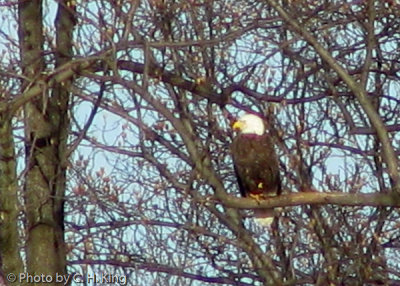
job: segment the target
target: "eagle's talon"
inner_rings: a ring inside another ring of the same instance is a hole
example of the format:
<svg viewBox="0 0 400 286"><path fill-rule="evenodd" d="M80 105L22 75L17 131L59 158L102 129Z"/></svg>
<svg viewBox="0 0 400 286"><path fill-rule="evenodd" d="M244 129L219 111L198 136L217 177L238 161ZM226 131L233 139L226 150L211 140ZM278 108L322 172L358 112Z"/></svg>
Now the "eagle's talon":
<svg viewBox="0 0 400 286"><path fill-rule="evenodd" d="M249 193L249 197L257 201L258 204L260 204L262 200L265 200L265 196L264 196L261 194L259 194Z"/></svg>

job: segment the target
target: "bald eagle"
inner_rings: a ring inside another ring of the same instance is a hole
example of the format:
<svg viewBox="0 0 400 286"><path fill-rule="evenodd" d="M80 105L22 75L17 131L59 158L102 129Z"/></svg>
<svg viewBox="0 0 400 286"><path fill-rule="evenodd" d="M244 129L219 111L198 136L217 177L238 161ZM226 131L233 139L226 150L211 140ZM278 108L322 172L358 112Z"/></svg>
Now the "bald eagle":
<svg viewBox="0 0 400 286"><path fill-rule="evenodd" d="M234 167L241 195L245 197L251 197L259 201L271 196L275 196L281 194L281 184L279 172L279 163L270 137L265 131L265 126L263 120L258 116L254 114L245 114L236 121L233 125L233 129L239 132L232 142L231 149ZM253 212L257 222L263 225L271 225L274 217L274 209L257 209Z"/></svg>

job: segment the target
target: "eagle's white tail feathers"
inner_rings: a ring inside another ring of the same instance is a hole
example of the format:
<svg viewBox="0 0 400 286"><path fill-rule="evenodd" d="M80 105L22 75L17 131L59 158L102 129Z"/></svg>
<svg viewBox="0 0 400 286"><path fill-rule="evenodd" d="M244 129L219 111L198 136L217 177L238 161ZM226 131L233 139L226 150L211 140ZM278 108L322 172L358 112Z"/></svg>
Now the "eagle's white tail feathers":
<svg viewBox="0 0 400 286"><path fill-rule="evenodd" d="M266 227L270 227L274 219L275 214L274 209L255 209L254 212L255 221L260 225Z"/></svg>

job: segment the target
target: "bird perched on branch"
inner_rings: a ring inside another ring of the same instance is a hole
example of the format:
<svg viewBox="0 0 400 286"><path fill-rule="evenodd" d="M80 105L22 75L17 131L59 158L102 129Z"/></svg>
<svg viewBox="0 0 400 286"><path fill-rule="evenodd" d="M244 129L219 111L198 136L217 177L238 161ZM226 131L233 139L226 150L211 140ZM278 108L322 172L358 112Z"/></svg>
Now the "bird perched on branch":
<svg viewBox="0 0 400 286"><path fill-rule="evenodd" d="M254 114L247 113L238 119L233 125L233 129L239 132L232 142L231 149L235 171L237 178L240 191L242 196L254 198L255 200L260 201L267 199L269 197L281 194L281 182L279 172L279 164L272 141L265 129L265 125L261 117ZM273 222L274 216L274 209L254 209L254 215L257 222L265 226L269 226Z"/></svg>

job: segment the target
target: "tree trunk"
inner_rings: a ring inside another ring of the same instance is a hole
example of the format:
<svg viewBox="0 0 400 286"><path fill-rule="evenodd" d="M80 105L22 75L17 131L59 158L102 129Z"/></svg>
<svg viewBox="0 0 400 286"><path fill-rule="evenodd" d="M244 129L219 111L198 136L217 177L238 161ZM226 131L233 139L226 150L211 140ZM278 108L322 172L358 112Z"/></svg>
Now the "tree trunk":
<svg viewBox="0 0 400 286"><path fill-rule="evenodd" d="M27 271L32 275L49 274L47 275L66 274L66 254L64 242L64 200L67 157L67 152L66 148L69 125L68 115L69 89L71 82L69 81L49 87L43 81L43 94L27 103L24 108L25 124L26 172L24 191L25 196L27 227L27 240L26 244L27 264ZM41 75L44 69L42 22L42 0L33 1L22 1L19 5L19 14L21 58L24 74L28 80L23 83L23 92L29 90L31 82L41 81ZM71 59L72 43L72 30L74 25L73 12L67 4L60 1L55 23L56 31L56 39L55 64L57 68Z"/></svg>
<svg viewBox="0 0 400 286"><path fill-rule="evenodd" d="M20 254L19 248L20 244L18 229L19 203L17 190L16 160L11 121L11 116L8 114L0 114L0 204L1 208L0 215L1 224L0 233L0 257L2 272L6 275L10 273L18 274L22 272L23 268L22 260Z"/></svg>

